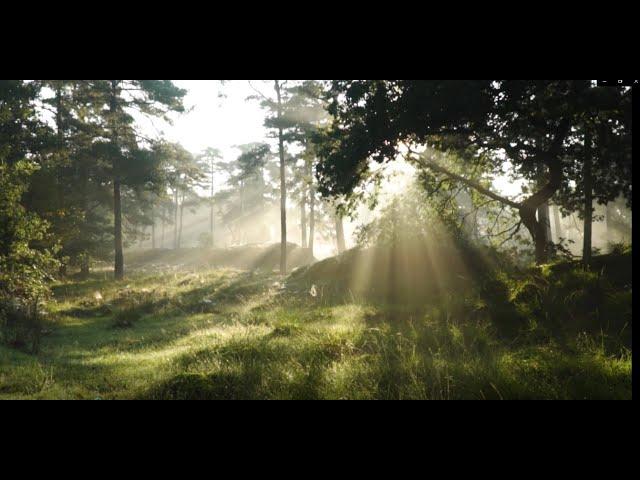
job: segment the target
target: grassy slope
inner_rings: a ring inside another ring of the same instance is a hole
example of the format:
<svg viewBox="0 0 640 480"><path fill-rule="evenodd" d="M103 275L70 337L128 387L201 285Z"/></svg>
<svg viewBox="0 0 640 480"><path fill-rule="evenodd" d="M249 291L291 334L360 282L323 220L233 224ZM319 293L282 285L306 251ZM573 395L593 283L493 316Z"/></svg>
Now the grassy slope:
<svg viewBox="0 0 640 480"><path fill-rule="evenodd" d="M52 333L43 339L40 355L33 356L0 346L0 399L31 398L111 399L116 398L263 398L452 399L566 399L631 398L631 354L629 348L613 346L611 335L598 336L580 328L566 335L555 335L532 320L527 334L508 339L498 336L490 317L473 297L454 295L426 309L370 304L363 300L337 301L309 295L308 284L301 281L281 287L272 273L253 274L220 268L197 273L135 274L121 284L96 277L88 281L56 285ZM533 317L537 302L550 301L556 272L542 274L547 296L529 280L511 285L515 306ZM613 307L622 304L620 315L630 315L630 287ZM110 308L100 307L92 296L98 290ZM131 321L132 326L123 329L113 325ZM518 303L518 298L530 296L536 299Z"/></svg>

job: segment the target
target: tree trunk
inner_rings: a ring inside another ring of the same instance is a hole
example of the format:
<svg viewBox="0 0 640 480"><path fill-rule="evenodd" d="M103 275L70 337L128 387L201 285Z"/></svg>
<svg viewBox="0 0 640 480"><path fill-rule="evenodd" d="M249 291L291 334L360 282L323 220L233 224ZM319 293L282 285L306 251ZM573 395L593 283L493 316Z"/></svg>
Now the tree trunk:
<svg viewBox="0 0 640 480"><path fill-rule="evenodd" d="M177 187L174 192L174 249L178 249L178 196L178 192Z"/></svg>
<svg viewBox="0 0 640 480"><path fill-rule="evenodd" d="M556 242L559 243L563 237L563 234L561 221L559 208L557 205L553 207L554 223L555 228Z"/></svg>
<svg viewBox="0 0 640 480"><path fill-rule="evenodd" d="M417 163L436 172L442 173L471 187L482 194L518 210L521 221L529 232L535 245L536 264L542 264L548 262L548 245L546 241L546 227L536 219L537 207L549 201L562 185L563 173L561 164L558 158L561 148L570 128L570 123L566 119L562 121L552 145L547 153L549 174L548 183L522 202L519 203L502 196L488 189L477 182L468 179L441 166L435 161L422 158L411 158Z"/></svg>
<svg viewBox="0 0 640 480"><path fill-rule="evenodd" d="M214 207L212 202L210 209L210 246L213 248L215 246L214 237Z"/></svg>
<svg viewBox="0 0 640 480"><path fill-rule="evenodd" d="M583 240L583 264L586 266L590 265L592 252L592 229L593 207L592 163L592 156L591 134L589 130L589 126L585 124L585 145L583 173L584 189L585 194L584 201L584 217Z"/></svg>
<svg viewBox="0 0 640 480"><path fill-rule="evenodd" d="M301 199L300 205L301 209L300 216L301 214L301 220L300 224L301 230L301 248L307 248L307 230L306 207L306 188L302 188Z"/></svg>
<svg viewBox="0 0 640 480"><path fill-rule="evenodd" d="M82 194L84 215L83 222L85 232L88 232L89 220L88 221L89 207L89 198L88 194L89 188L89 177L88 168L86 160L82 162L80 171L82 179ZM83 255L81 267L81 275L88 278L90 271L90 257L89 250L86 246L83 251ZM87 237L84 241L90 241Z"/></svg>
<svg viewBox="0 0 640 480"><path fill-rule="evenodd" d="M211 182L210 203L210 240L212 249L215 245L214 238L214 162L211 158L210 165Z"/></svg>
<svg viewBox="0 0 640 480"><path fill-rule="evenodd" d="M552 243L552 236L550 218L549 206L548 201L539 206L537 211L538 213L538 221L542 223L545 230L544 237L545 235L545 241L547 244Z"/></svg>
<svg viewBox="0 0 640 480"><path fill-rule="evenodd" d="M310 211L309 218L309 230L308 247L310 252L310 256L313 257L314 253L315 224L315 189L313 181L312 172L312 167L310 163L309 168L310 175L309 196Z"/></svg>
<svg viewBox="0 0 640 480"><path fill-rule="evenodd" d="M122 219L121 196L121 184L119 175L117 173L114 182L114 224L115 254L115 264L114 275L116 280L120 280L124 278L123 242L122 239Z"/></svg>
<svg viewBox="0 0 640 480"><path fill-rule="evenodd" d="M546 240L546 226L536 218L536 213L537 209L528 205L524 205L519 209L520 218L530 234L534 243L536 264L540 265L548 262L548 244Z"/></svg>
<svg viewBox="0 0 640 480"><path fill-rule="evenodd" d="M121 181L119 167L119 158L114 157L112 166L114 175L113 181L114 193L114 243L115 255L114 276L116 280L122 280L124 276L123 242L122 235L122 218L121 195ZM112 79L111 84L112 89L111 96L110 110L113 116L116 117L117 107L117 81ZM115 122L112 126L112 141L115 148L116 156L120 156L117 127Z"/></svg>
<svg viewBox="0 0 640 480"><path fill-rule="evenodd" d="M281 238L280 275L286 275L287 269L287 237L286 214L286 179L284 143L283 131L282 127L278 127L278 132L279 154L280 160L280 199L281 221ZM277 116L279 121L282 115L282 101L279 81L275 79L275 87L277 98Z"/></svg>
<svg viewBox="0 0 640 480"><path fill-rule="evenodd" d="M62 154L65 149L65 137L62 107L62 87L59 82L56 91L55 99L56 105L56 114L55 114L58 154L62 155ZM55 175L56 199L58 203L57 208L61 210L64 209L64 184L63 173L66 162L60 161L62 157L59 157L59 162L58 167L54 169Z"/></svg>
<svg viewBox="0 0 640 480"><path fill-rule="evenodd" d="M240 180L240 219L239 226L240 230L239 234L240 238L239 243L244 245L246 242L246 225L244 220L245 208L245 185L244 180Z"/></svg>
<svg viewBox="0 0 640 480"><path fill-rule="evenodd" d="M346 249L343 224L342 216L338 212L334 216L335 221L336 235L338 254L342 254Z"/></svg>

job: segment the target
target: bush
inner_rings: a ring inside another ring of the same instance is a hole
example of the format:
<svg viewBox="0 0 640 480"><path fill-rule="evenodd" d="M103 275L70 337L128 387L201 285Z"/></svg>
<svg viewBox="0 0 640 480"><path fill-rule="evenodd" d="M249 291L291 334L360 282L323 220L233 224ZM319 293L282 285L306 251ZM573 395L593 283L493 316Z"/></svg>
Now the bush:
<svg viewBox="0 0 640 480"><path fill-rule="evenodd" d="M43 326L42 320L44 313L38 300L27 302L16 299L10 300L5 299L0 302L0 338L2 342L8 345L35 353L39 353L40 342Z"/></svg>
<svg viewBox="0 0 640 480"><path fill-rule="evenodd" d="M45 300L50 294L48 283L58 266L52 251L36 248L37 243L46 240L48 224L36 215L26 210L21 203L22 194L26 191L29 177L37 168L33 163L26 161L19 161L11 165L0 162L0 230L0 337L8 343L19 346L29 345L32 351L38 351L40 328L40 316L39 309L40 301Z"/></svg>

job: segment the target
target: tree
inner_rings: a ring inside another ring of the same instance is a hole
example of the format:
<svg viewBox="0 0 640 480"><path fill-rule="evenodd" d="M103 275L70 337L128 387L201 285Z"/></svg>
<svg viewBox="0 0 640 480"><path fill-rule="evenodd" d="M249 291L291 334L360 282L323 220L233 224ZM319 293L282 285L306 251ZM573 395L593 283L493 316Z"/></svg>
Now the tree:
<svg viewBox="0 0 640 480"><path fill-rule="evenodd" d="M197 186L201 186L205 175L203 168L203 164L195 158L196 157L179 144L171 143L163 143L159 148L159 154L162 159L164 177L167 187L171 190L173 197L173 204L174 242L173 240L174 249L180 248L182 235L182 220L184 212L184 208L187 202L193 204L196 197L193 189Z"/></svg>
<svg viewBox="0 0 640 480"><path fill-rule="evenodd" d="M288 139L303 148L299 156L303 163L296 176L299 185L298 190L300 197L302 240L302 247L310 249L310 254L313 258L316 221L316 188L314 183L315 171L318 154L313 141L321 127L329 122L329 116L326 109L327 104L323 95L323 87L321 82L313 80L306 80L289 88L290 99L285 113L285 117L289 127ZM309 205L309 216L308 223L309 233L307 237L306 206Z"/></svg>
<svg viewBox="0 0 640 480"><path fill-rule="evenodd" d="M198 158L198 161L203 172L207 172L210 188L210 196L209 200L210 206L210 223L209 227L210 241L210 246L215 247L214 232L214 205L215 183L215 177L217 173L221 171L220 162L222 156L219 150L215 148L209 147L202 152Z"/></svg>
<svg viewBox="0 0 640 480"><path fill-rule="evenodd" d="M46 127L37 119L34 104L38 91L37 85L20 80L0 80L0 320L3 320L3 309L10 302L22 304L35 302L48 293L47 281L57 264L54 258L56 245L49 249L42 246L53 243L48 241L48 224L34 212L28 211L24 204L24 196L28 189L31 176L40 167L36 160L44 153L41 149L45 144L49 133Z"/></svg>
<svg viewBox="0 0 640 480"><path fill-rule="evenodd" d="M265 120L265 126L273 130L277 139L278 144L280 192L280 228L281 234L280 269L280 274L285 275L287 271L287 224L286 203L287 199L286 160L286 147L287 139L286 130L291 128L290 121L285 117L286 105L290 98L287 88L287 81L273 80L273 86L275 93L275 99L268 97L258 90L254 88L258 95L250 98L261 100L261 106L267 110L268 114Z"/></svg>
<svg viewBox="0 0 640 480"><path fill-rule="evenodd" d="M267 206L272 200L271 190L275 190L267 179L268 175L278 177L280 168L273 164L273 154L268 143L250 143L236 146L240 150L240 154L235 160L228 162L223 162L219 164L220 171L225 173L227 179L226 184L232 189L226 192L219 192L218 200L223 220L233 232L234 240L243 243L249 238L260 241L267 240L267 228L265 216L267 212Z"/></svg>
<svg viewBox="0 0 640 480"><path fill-rule="evenodd" d="M328 110L336 119L318 142L324 160L317 166L320 187L324 195L351 194L359 183L370 174L369 160L381 163L393 160L402 154L419 167L469 186L484 195L518 212L520 225L525 225L534 243L537 263L544 263L548 260L547 227L536 215L539 208L550 201L561 189L577 179L570 169L570 156L575 150L576 131L582 124L586 112L595 109L603 118L619 108L619 97L603 91L585 80L559 81L461 80L402 81L398 80L353 81L333 81L327 93L331 103ZM513 167L513 174L530 181L543 179L541 186L520 201L508 198L439 164L428 154L418 154L410 146L425 144L444 151L455 151L467 166L481 161L489 171L499 173L507 160ZM619 127L616 121L607 126L611 134Z"/></svg>
<svg viewBox="0 0 640 480"><path fill-rule="evenodd" d="M92 80L92 92L94 96L94 105L101 111L108 137L109 155L111 162L111 178L113 189L114 235L114 248L115 252L114 271L116 280L124 278L123 236L122 225L122 186L131 185L135 182L144 183L153 172L153 165L139 163L140 157L151 158L140 154L138 140L146 140L137 133L132 112L154 117L162 117L168 121L167 113L174 111L179 112L184 111L182 100L186 93L167 80ZM144 166L152 167L148 169L140 168Z"/></svg>

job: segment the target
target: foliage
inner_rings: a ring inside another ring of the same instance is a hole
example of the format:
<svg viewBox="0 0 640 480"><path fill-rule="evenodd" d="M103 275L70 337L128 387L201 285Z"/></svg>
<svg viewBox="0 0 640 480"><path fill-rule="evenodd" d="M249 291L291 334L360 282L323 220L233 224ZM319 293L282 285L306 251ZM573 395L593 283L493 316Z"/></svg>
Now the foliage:
<svg viewBox="0 0 640 480"><path fill-rule="evenodd" d="M10 165L0 162L0 337L13 344L22 345L30 342L32 350L37 350L39 337L40 324L38 319L42 301L46 300L49 294L49 282L58 262L53 258L54 251L34 248L34 243L44 240L47 235L47 225L35 214L26 210L20 202L27 185L29 177L36 168L34 164L24 160Z"/></svg>
<svg viewBox="0 0 640 480"><path fill-rule="evenodd" d="M630 91L597 87L584 80L548 81L500 80L434 80L412 81L390 80L335 80L326 93L331 100L329 111L336 120L316 138L323 159L318 168L319 189L326 195L352 195L358 185L371 175L371 161L385 163L403 155L422 168L462 183L516 211L536 244L536 261L542 263L548 260L548 244L543 223L535 217L537 209L559 193L556 201L569 202L566 191L582 181L581 161L584 157L586 132L596 128L598 135L599 165L612 165L612 152L621 153L615 158L622 168L610 168L597 174L596 189L606 201L624 193L630 203ZM491 173L501 172L506 159L512 164L514 175L536 185L536 189L520 201L507 198L474 181L449 170L425 155L417 155L410 147L428 145L442 151L454 151L468 164L480 160Z"/></svg>

